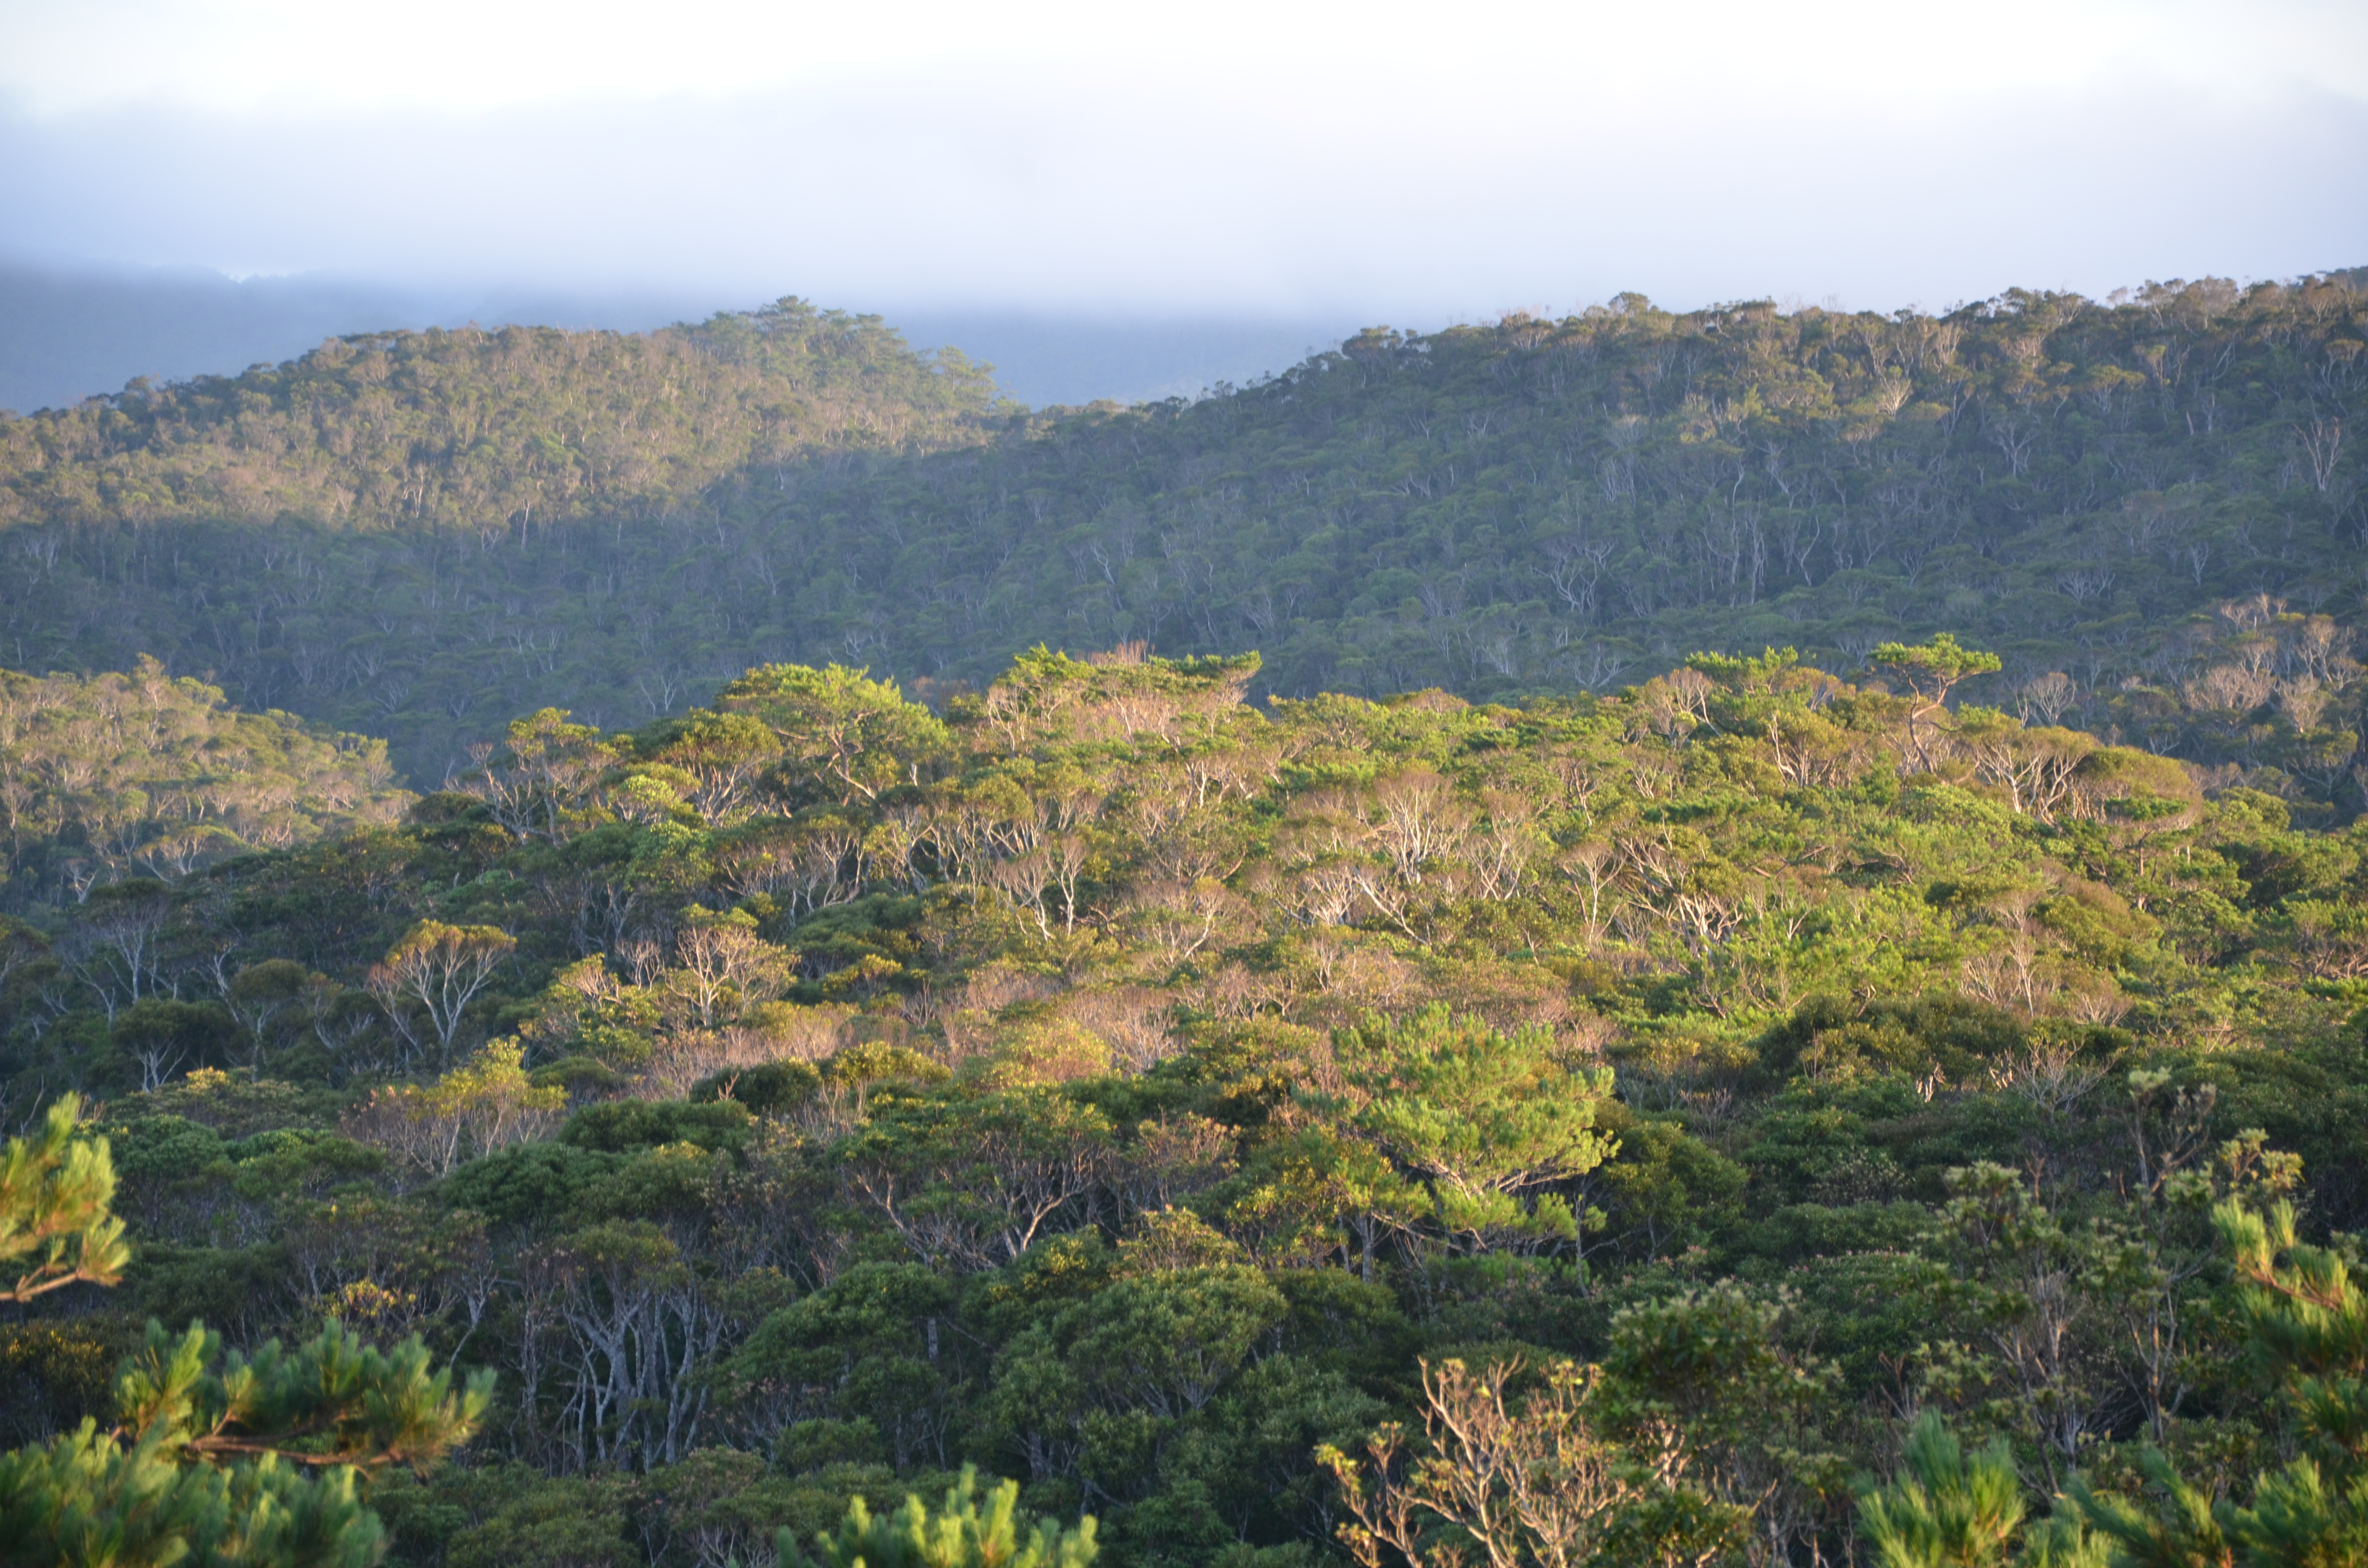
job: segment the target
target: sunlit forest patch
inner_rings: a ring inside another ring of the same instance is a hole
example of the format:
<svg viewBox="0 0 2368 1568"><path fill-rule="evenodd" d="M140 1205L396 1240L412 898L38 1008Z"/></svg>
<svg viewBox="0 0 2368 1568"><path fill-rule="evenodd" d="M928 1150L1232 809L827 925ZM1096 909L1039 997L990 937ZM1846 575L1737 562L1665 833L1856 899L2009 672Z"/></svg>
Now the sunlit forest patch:
<svg viewBox="0 0 2368 1568"><path fill-rule="evenodd" d="M2353 777L2360 667L2343 620L2248 597L2181 629L2190 676L2096 695L2084 675L2017 673L1975 635L1882 640L1839 668L1784 648L1667 660L1597 693L1279 697L1257 655L1027 652L981 686L905 687L847 665L763 664L636 728L532 710L426 793L400 791L377 744L248 713L151 664L123 676L0 676L11 856L0 942L0 1070L17 1143L3 1187L0 1548L29 1562L104 1528L272 1560L442 1564L824 1562L1439 1563L2290 1563L2340 1561L2357 1522L2362 1392L2368 926Z"/></svg>

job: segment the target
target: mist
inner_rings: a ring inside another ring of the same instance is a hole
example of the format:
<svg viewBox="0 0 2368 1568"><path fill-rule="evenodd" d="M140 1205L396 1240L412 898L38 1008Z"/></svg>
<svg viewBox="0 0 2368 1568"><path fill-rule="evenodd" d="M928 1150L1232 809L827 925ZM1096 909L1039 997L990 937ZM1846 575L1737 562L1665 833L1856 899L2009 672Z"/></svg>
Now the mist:
<svg viewBox="0 0 2368 1568"><path fill-rule="evenodd" d="M0 74L0 249L21 277L80 279L46 296L47 327L7 323L5 402L51 401L115 386L99 373L174 373L296 351L326 331L471 320L641 326L791 294L874 313L997 363L1024 402L1165 395L1272 369L1361 324L1429 328L1517 309L1562 312L1632 289L1675 307L1769 296L1869 308L1944 307L2016 286L2106 291L2169 277L2279 278L2367 261L2368 30L2348 6L1999 6L1975 28L1866 6L1475 8L1454 23L1410 8L1105 13L1053 6L837 10L694 5L661 25L620 9L442 6L337 14L257 0L243 5L7 8ZM101 316L121 350L60 358L61 323ZM173 290L211 312L238 332L170 324ZM243 281L191 295L193 267ZM92 307L131 284L151 303Z"/></svg>
<svg viewBox="0 0 2368 1568"><path fill-rule="evenodd" d="M27 413L118 392L134 380L179 381L293 358L330 337L387 330L519 324L638 331L764 302L759 297L724 293L573 293L553 290L421 290L317 276L233 278L199 267L40 267L0 261L0 409ZM1032 407L1195 396L1222 383L1242 384L1331 346L1360 324L1349 317L1139 316L928 308L896 312L894 324L920 349L955 348L992 368L1004 395Z"/></svg>

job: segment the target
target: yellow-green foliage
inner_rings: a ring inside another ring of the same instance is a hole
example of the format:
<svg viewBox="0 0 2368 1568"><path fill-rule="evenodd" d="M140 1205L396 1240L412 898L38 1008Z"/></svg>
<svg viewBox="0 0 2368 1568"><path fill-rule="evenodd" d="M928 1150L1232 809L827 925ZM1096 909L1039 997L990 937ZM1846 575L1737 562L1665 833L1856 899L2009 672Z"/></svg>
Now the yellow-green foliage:
<svg viewBox="0 0 2368 1568"><path fill-rule="evenodd" d="M284 713L245 714L226 707L221 689L192 678L171 678L154 660L145 658L128 675L35 676L0 669L0 824L7 832L7 858L0 898L20 904L130 875L176 878L236 854L296 845L396 820L414 797L396 784L383 742L332 733Z"/></svg>

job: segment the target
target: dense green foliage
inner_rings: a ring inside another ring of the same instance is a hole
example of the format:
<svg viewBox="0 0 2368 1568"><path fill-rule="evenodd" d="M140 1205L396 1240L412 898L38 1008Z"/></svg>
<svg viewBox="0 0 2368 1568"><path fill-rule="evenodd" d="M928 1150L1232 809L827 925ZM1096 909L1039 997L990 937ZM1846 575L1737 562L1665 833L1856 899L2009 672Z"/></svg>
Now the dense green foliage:
<svg viewBox="0 0 2368 1568"><path fill-rule="evenodd" d="M38 1137L10 1139L0 1165L0 1271L23 1269L0 1299L21 1304L51 1290L83 1282L115 1284L129 1256L121 1221L111 1212L115 1178L105 1143L74 1137L83 1112L80 1097L70 1093L51 1102Z"/></svg>
<svg viewBox="0 0 2368 1568"><path fill-rule="evenodd" d="M324 732L286 713L245 714L224 707L222 691L192 679L172 680L154 660L145 660L130 675L32 676L0 669L0 819L7 832L5 861L0 861L0 909L84 900L94 887L137 876L177 876L230 856L310 842L324 835L394 822L414 797L395 785L383 742Z"/></svg>
<svg viewBox="0 0 2368 1568"><path fill-rule="evenodd" d="M893 451L970 439L990 403L985 375L956 355L917 356L875 318L844 316L788 298L760 310L643 335L529 328L388 333L337 339L289 364L160 387L136 381L122 393L25 417L0 414L0 521L88 527L214 517L264 522L286 514L344 528L519 534L584 517L646 518L697 505L702 491L739 471L790 462L817 452Z"/></svg>
<svg viewBox="0 0 2368 1568"><path fill-rule="evenodd" d="M777 1557L783 1568L1084 1568L1095 1558L1095 1522L1089 1517L1066 1529L1048 1520L1029 1527L1017 1508L1019 1486L1008 1481L994 1488L983 1511L978 1505L974 1470L966 1467L934 1514L915 1495L892 1517L873 1519L860 1494L851 1504L848 1515L835 1532L816 1538L814 1563L803 1557L791 1531L785 1528L777 1539Z"/></svg>
<svg viewBox="0 0 2368 1568"><path fill-rule="evenodd" d="M400 1461L424 1473L474 1431L490 1396L491 1374L477 1375L455 1393L450 1371L431 1371L427 1352L416 1336L389 1355L354 1340L335 1322L291 1353L271 1340L249 1358L196 1324L176 1338L151 1321L142 1347L126 1359L115 1381L111 1430L86 1415L73 1432L0 1455L0 1558L26 1568L367 1568L381 1557L384 1528L362 1504L359 1488L370 1473ZM13 1294L16 1301L72 1283L113 1284L125 1260L120 1222L107 1212L115 1180L108 1141L77 1136L80 1102L67 1096L53 1105L40 1139L10 1141L0 1182L0 1268L35 1264ZM61 1242L73 1234L79 1242L69 1268Z"/></svg>
<svg viewBox="0 0 2368 1568"><path fill-rule="evenodd" d="M399 764L432 784L502 715L555 702L611 728L672 710L757 660L859 661L909 679L986 681L1022 648L1144 640L1171 653L1263 648L1266 690L1377 695L1436 685L1478 699L1617 684L1699 649L1795 645L1842 669L1884 641L1954 628L2006 659L1986 701L2052 674L2041 709L2161 750L2273 703L2260 670L2215 677L2192 632L2216 603L2264 594L2310 613L2349 607L2358 592L2360 399L2368 377L2362 297L2350 275L2239 290L2222 280L2165 285L2110 302L2019 290L1940 316L1736 306L1673 314L1634 296L1562 321L1518 317L1419 336L1374 330L1269 381L1193 403L999 416L960 362L928 367L879 328L792 310L639 338L514 333L363 341L233 381L142 392L40 420L0 422L15 509L0 585L0 655L23 667L124 668L142 652L222 684L239 702L390 736Z"/></svg>
<svg viewBox="0 0 2368 1568"><path fill-rule="evenodd" d="M928 1535L919 1556L1082 1555L1057 1522L1094 1516L1099 1556L1123 1567L1622 1563L2331 1564L2357 1532L2363 1338L2351 1233L2368 1218L2368 837L2289 758L2328 725L2262 718L2253 767L2195 765L1943 697L1987 656L1951 639L1869 649L1882 679L1851 684L1782 653L1702 656L1620 693L1476 707L1446 694L1247 702L1258 660L1035 653L933 711L858 670L767 665L727 684L713 704L614 733L545 709L400 822L107 884L28 912L0 994L9 1103L101 1095L133 1255L115 1290L63 1283L0 1324L6 1430L37 1439L123 1418L88 1370L140 1346L136 1322L202 1320L232 1347L314 1340L332 1321L501 1376L467 1461L422 1479L389 1467L364 1498L402 1564L717 1564ZM2215 658L2325 644L2325 720L2357 700L2340 626L2235 612L2211 633ZM969 1465L1019 1486L977 1503L956 1478Z"/></svg>

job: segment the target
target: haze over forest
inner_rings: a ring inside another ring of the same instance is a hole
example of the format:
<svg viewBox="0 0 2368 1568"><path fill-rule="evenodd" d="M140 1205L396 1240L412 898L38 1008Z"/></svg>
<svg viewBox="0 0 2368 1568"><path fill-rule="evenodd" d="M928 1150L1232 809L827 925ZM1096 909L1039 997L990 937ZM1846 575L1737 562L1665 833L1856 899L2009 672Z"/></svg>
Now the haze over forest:
<svg viewBox="0 0 2368 1568"><path fill-rule="evenodd" d="M546 324L638 331L710 313L719 301L679 288L591 293L492 287L429 289L302 276L232 279L209 268L124 268L0 262L0 407L28 413L118 392L135 376L163 382L294 358L329 337L386 329ZM1158 400L1271 373L1354 329L1356 321L1345 312L1290 319L1267 313L1068 313L1008 306L948 308L897 312L897 326L916 347L956 345L994 369L1003 393L1029 405Z"/></svg>

